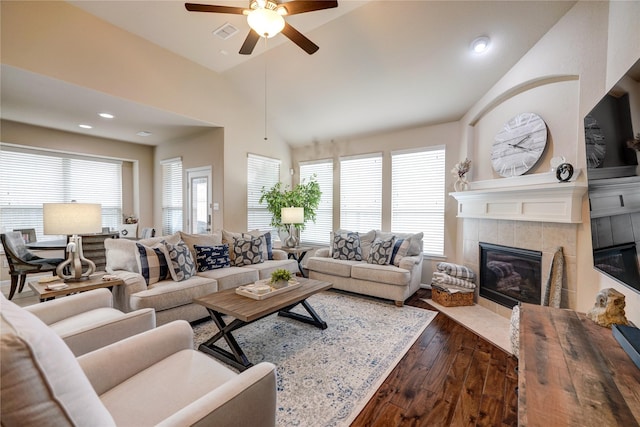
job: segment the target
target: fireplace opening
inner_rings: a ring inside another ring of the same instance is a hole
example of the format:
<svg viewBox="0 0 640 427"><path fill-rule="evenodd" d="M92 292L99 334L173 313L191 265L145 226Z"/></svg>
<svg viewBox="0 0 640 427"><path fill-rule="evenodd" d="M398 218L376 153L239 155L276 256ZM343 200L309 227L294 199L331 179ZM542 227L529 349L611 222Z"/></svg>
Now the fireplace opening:
<svg viewBox="0 0 640 427"><path fill-rule="evenodd" d="M540 305L542 291L541 270L542 252L480 242L480 280L479 295L485 298L510 308L521 302Z"/></svg>
<svg viewBox="0 0 640 427"><path fill-rule="evenodd" d="M609 276L640 292L640 275L636 247L635 242L628 243L602 248L594 249L594 264L597 269Z"/></svg>

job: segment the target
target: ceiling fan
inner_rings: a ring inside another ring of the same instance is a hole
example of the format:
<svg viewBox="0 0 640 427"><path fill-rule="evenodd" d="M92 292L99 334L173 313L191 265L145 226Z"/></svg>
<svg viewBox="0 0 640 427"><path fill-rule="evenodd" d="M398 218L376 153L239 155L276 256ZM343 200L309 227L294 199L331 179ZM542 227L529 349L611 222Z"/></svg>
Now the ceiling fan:
<svg viewBox="0 0 640 427"><path fill-rule="evenodd" d="M291 15L338 7L338 1L312 0L308 1L302 0L283 2L276 0L250 0L249 10L240 7L208 5L202 4L186 3L185 6L188 11L246 15L248 23L251 29L238 53L249 56L253 51L260 37L270 38L281 32L287 37L310 55L316 52L319 47L285 21L283 17Z"/></svg>

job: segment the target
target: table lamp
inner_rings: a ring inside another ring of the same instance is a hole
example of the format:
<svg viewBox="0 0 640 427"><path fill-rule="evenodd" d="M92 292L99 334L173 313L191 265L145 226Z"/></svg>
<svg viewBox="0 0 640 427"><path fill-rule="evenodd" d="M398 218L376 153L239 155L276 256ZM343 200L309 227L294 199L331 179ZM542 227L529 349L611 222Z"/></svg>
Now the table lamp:
<svg viewBox="0 0 640 427"><path fill-rule="evenodd" d="M281 208L281 222L284 224L289 224L289 236L286 238L284 243L285 247L293 248L298 246L299 240L296 234L295 224L300 224L304 223L304 208L300 207L290 207L286 208Z"/></svg>
<svg viewBox="0 0 640 427"><path fill-rule="evenodd" d="M43 203L44 234L55 235L71 235L66 248L69 257L57 266L56 272L59 277L66 282L86 280L95 270L95 265L92 261L85 258L83 254L81 234L100 233L102 228L101 204L77 203ZM82 273L82 261L88 265L88 270ZM68 265L70 274L65 274L64 270Z"/></svg>

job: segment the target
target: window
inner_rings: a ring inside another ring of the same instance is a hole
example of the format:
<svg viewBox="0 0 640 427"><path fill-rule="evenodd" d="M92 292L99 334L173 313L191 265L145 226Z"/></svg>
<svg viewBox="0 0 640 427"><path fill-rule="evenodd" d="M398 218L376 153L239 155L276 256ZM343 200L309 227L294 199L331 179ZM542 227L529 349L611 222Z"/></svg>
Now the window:
<svg viewBox="0 0 640 427"><path fill-rule="evenodd" d="M330 233L333 229L333 160L322 160L315 162L306 162L300 164L300 176L301 182L309 182L314 175L322 193L319 205L316 211L316 223L310 222L306 224L305 229L301 233L301 241L314 244L329 244Z"/></svg>
<svg viewBox="0 0 640 427"><path fill-rule="evenodd" d="M340 158L340 228L356 231L366 232L372 229L381 229L382 203L382 153L370 155L344 158Z"/></svg>
<svg viewBox="0 0 640 427"><path fill-rule="evenodd" d="M279 182L280 174L280 160L249 154L247 160L247 229L271 230L272 213L269 212L265 203L260 204L261 191L263 187L268 190L274 185Z"/></svg>
<svg viewBox="0 0 640 427"><path fill-rule="evenodd" d="M443 256L444 252L445 179L445 151L442 146L418 151L412 151L392 152L392 207L391 230L395 232L424 232L424 253Z"/></svg>
<svg viewBox="0 0 640 427"><path fill-rule="evenodd" d="M102 226L117 229L122 220L122 165L120 161L16 147L3 144L0 149L0 227L8 231L21 228L35 228L37 240L51 240L58 236L43 236L43 224L42 203L66 203L75 200L81 203L100 203L102 207Z"/></svg>
<svg viewBox="0 0 640 427"><path fill-rule="evenodd" d="M182 163L181 158L174 158L161 161L162 175L162 231L163 235L169 235L182 230L183 224L183 180Z"/></svg>

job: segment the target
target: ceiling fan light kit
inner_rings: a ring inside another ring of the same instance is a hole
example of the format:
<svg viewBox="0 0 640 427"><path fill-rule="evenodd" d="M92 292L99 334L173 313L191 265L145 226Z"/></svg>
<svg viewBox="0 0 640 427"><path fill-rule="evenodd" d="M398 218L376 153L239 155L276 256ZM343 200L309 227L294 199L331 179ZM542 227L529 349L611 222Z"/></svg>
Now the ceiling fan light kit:
<svg viewBox="0 0 640 427"><path fill-rule="evenodd" d="M338 2L333 0L294 0L281 4L274 0L251 0L248 9L238 7L185 3L186 11L195 12L224 13L228 14L245 15L251 29L238 53L248 55L252 53L260 37L270 38L281 32L288 38L310 55L314 53L320 48L309 39L286 22L283 17L308 12L338 7Z"/></svg>

